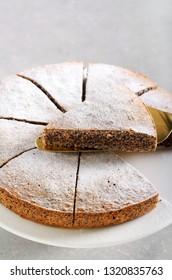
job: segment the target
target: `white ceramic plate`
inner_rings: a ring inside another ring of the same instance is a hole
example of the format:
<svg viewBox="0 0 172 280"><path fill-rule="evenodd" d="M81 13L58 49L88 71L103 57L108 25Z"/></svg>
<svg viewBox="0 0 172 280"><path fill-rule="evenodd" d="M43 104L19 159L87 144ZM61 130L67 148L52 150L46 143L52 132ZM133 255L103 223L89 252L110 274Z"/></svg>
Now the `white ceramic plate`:
<svg viewBox="0 0 172 280"><path fill-rule="evenodd" d="M172 149L160 149L159 151L152 153L118 153L121 157L141 171L158 189L162 200L156 208L147 214L139 218L121 225L107 227L94 229L63 229L41 225L24 219L7 209L2 205L0 205L0 226L5 229L17 235L31 240L50 245L65 247L78 248L101 247L124 243L136 240L154 233L162 229L172 223L172 182L171 178L172 168Z"/></svg>

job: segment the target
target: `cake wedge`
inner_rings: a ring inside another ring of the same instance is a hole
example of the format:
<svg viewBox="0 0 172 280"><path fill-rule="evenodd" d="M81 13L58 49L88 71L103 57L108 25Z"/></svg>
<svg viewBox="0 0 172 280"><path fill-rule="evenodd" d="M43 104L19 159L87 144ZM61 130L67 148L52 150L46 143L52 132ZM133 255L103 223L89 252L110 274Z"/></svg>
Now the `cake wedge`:
<svg viewBox="0 0 172 280"><path fill-rule="evenodd" d="M38 146L45 150L64 151L78 151L101 150L111 150L134 151L154 151L156 148L157 142L155 126L151 117L148 111L140 99L134 93L124 86L119 84L109 93L111 96L111 102L109 101L99 102L85 101L58 118L46 126L43 131L43 134L38 141Z"/></svg>
<svg viewBox="0 0 172 280"><path fill-rule="evenodd" d="M79 228L85 228L96 227L119 224L139 217L147 213L151 210L155 208L159 200L158 192L155 188L139 171L117 156L112 153L81 153L76 193L76 197L74 213L74 227Z"/></svg>

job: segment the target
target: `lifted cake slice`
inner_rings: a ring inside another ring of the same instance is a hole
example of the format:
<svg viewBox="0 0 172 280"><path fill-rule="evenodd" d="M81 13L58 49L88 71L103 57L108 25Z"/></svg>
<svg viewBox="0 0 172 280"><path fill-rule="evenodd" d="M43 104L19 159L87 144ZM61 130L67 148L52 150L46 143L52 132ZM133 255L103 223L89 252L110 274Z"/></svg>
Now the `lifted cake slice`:
<svg viewBox="0 0 172 280"><path fill-rule="evenodd" d="M153 209L158 204L158 192L150 182L137 170L114 154L106 153L82 153L80 159L80 165L77 185L74 218L74 227L79 228L86 227L84 228L97 227L118 224L128 221L141 216Z"/></svg>
<svg viewBox="0 0 172 280"><path fill-rule="evenodd" d="M107 87L102 87L102 90L108 89L108 99L104 98L102 94L100 99L96 98L95 102L86 101L82 103L58 118L44 129L43 135L38 142L38 146L43 149L59 151L76 151L99 150L111 150L134 151L152 151L156 149L157 141L155 127L151 117L141 100L132 92L124 86L118 84L111 88L107 83Z"/></svg>

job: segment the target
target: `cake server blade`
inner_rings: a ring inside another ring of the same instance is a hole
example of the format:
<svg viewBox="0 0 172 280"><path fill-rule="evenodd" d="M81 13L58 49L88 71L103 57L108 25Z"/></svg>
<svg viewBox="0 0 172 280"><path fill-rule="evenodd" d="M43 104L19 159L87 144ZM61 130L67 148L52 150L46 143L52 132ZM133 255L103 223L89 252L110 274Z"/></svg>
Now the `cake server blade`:
<svg viewBox="0 0 172 280"><path fill-rule="evenodd" d="M161 110L153 108L153 107L146 106L150 113L154 121L157 133L157 138L158 144L162 143L164 141L169 137L172 132L172 113L165 112Z"/></svg>

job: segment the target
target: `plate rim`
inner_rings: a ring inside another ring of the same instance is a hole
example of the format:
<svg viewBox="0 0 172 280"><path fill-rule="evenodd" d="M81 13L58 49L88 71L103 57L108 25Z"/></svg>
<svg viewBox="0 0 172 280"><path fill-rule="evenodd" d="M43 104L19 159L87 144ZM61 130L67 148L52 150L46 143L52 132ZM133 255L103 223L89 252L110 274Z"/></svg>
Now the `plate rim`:
<svg viewBox="0 0 172 280"><path fill-rule="evenodd" d="M22 231L22 232L16 229L17 228L10 227L9 223L5 224L0 220L0 227L5 230L15 235L28 240L42 244L51 246L67 248L85 249L88 248L100 248L119 245L136 241L140 239L145 238L158 232L162 230L168 226L172 223L172 218L167 221L163 224L163 226L159 223L155 230L151 227L143 234L139 234L135 236L129 235L125 240L121 240L118 242L116 241L112 242L108 242L101 244L84 244L76 246L76 242L74 246L72 246L69 241L69 243L59 242L50 242L50 238L46 239L46 237L42 238L37 238L39 237L27 233ZM4 205L0 204L0 211L2 210L8 213L6 214L12 216L8 218L13 218L15 217L16 219L29 225L30 224L34 227L35 227L39 230L40 228L45 229L45 228L49 230L53 228L54 230L58 229L59 231L59 228L54 227L50 227L46 225L36 223L32 221L25 219L21 217L4 206ZM152 211L158 208L158 206L150 212L138 218L119 225L113 226L104 227L100 228L95 228L99 230L109 228L114 228L114 230L116 226L121 227L123 227L127 225L127 223L138 223L139 219L147 217ZM64 229L60 228L61 231L79 231L77 232L88 230L86 229ZM172 210L172 206L171 203L167 202L170 206ZM94 232L95 230L96 229L90 229Z"/></svg>

